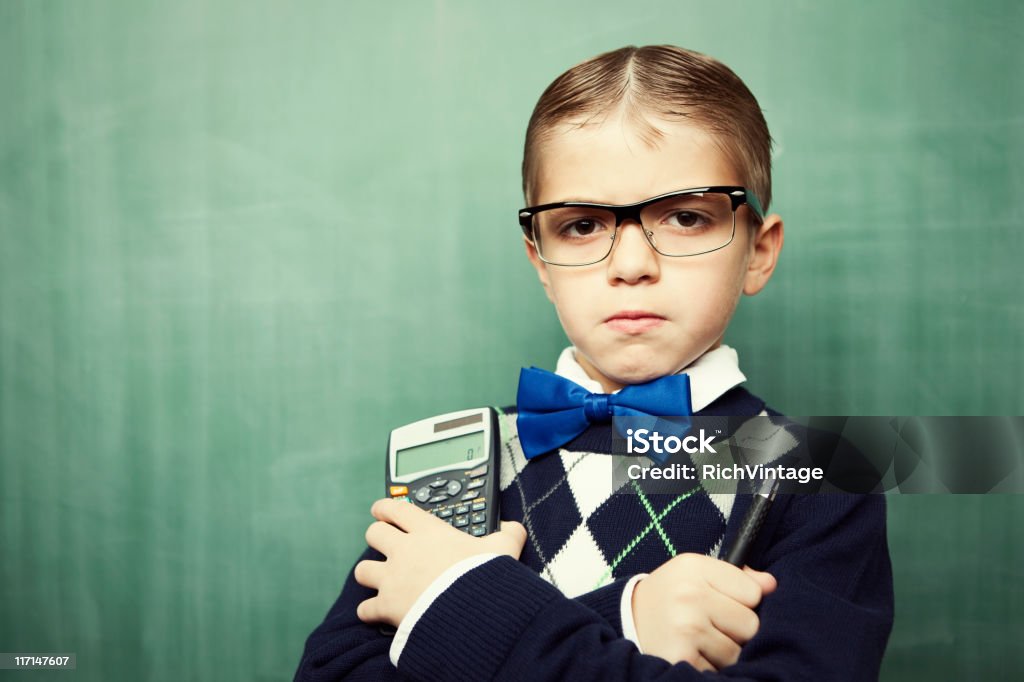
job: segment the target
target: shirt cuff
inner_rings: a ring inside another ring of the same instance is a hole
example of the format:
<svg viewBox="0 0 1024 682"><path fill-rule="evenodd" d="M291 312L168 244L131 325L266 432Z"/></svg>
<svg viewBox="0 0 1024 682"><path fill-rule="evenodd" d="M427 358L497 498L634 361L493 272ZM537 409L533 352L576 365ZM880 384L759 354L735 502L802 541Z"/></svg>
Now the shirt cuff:
<svg viewBox="0 0 1024 682"><path fill-rule="evenodd" d="M389 656L392 664L397 667L400 656L416 623L436 599L459 578L474 568L500 555L493 553L485 553L468 557L453 565L436 578L424 591L414 603L400 623L389 650Z"/></svg>
<svg viewBox="0 0 1024 682"><path fill-rule="evenodd" d="M644 573L632 576L625 584L623 590L620 603L620 613L623 636L634 644L640 653L643 653L636 630L635 625L632 606L632 598L634 590L638 582L649 574Z"/></svg>

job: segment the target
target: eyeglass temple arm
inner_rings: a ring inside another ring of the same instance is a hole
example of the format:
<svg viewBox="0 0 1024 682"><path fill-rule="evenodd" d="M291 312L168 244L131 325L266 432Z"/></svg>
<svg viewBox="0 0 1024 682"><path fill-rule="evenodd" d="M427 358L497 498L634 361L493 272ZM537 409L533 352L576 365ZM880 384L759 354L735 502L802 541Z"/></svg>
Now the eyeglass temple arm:
<svg viewBox="0 0 1024 682"><path fill-rule="evenodd" d="M745 190L745 197L736 196L735 194L731 195L734 211L743 203L747 203L756 214L759 220L764 220L764 211L758 198L751 190Z"/></svg>

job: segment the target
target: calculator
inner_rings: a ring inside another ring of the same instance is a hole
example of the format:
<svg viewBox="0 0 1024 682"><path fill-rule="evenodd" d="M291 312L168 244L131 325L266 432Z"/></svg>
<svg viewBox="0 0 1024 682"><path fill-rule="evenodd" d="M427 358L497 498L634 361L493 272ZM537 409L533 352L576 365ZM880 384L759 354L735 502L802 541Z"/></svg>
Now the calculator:
<svg viewBox="0 0 1024 682"><path fill-rule="evenodd" d="M386 495L394 499L409 501L463 532L478 537L498 530L500 519L498 482L499 478L500 443L497 411L489 406L444 414L408 424L392 430L388 440L386 468Z"/></svg>

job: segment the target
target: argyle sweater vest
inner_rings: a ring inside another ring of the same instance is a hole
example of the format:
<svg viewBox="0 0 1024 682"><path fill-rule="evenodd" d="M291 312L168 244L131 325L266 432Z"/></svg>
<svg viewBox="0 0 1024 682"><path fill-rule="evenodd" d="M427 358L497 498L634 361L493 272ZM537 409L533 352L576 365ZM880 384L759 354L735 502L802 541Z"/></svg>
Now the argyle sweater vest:
<svg viewBox="0 0 1024 682"><path fill-rule="evenodd" d="M672 666L658 657L643 655L623 635L619 608L624 584L632 574L652 571L678 553L690 552L714 555L734 537L751 500L749 493L710 495L698 487L673 495L616 494L613 487L610 425L593 425L560 450L526 461L517 442L514 409L502 410L501 517L522 522L529 534L519 562L507 557L494 558L460 577L433 602L415 625L395 669L388 656L391 638L356 617L356 606L376 593L357 584L351 574L323 623L309 636L295 680L486 679L523 680L708 680L685 662ZM748 556L748 565L774 574L779 587L759 605L760 629L744 647L738 662L717 674L722 679L775 680L876 680L893 618L892 578L886 539L884 497L877 495L788 495L777 498ZM774 412L744 389L736 387L697 414L705 417L739 418ZM361 558L382 559L380 554L368 549ZM790 430L794 445L801 438Z"/></svg>
<svg viewBox="0 0 1024 682"><path fill-rule="evenodd" d="M613 469L626 455L612 455L612 425L595 424L557 451L527 461L520 446L515 423L516 411L510 407L501 414L502 452L500 489L503 519L523 522L529 537L520 560L570 598L602 587L619 578L650 572L679 553L696 553L717 556L723 544L737 496L733 494L709 494L697 484L681 487L678 495L646 495L613 476ZM764 403L740 387L727 393L698 415L747 416L767 414Z"/></svg>

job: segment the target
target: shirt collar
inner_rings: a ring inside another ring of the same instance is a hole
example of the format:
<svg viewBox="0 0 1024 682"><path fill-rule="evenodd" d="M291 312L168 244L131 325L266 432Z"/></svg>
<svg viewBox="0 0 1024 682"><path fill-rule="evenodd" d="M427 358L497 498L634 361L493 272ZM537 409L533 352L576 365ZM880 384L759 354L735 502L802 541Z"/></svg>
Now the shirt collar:
<svg viewBox="0 0 1024 682"><path fill-rule="evenodd" d="M728 391L746 380L745 375L739 370L737 350L725 345L720 346L705 353L690 365L679 372L690 376L691 404L693 412L699 412ZM571 346L562 351L558 359L555 373L576 383L592 393L602 393L603 389L599 382L589 377L575 358L575 347Z"/></svg>

